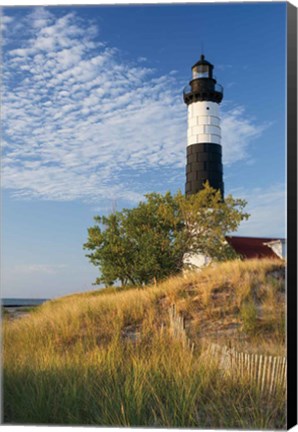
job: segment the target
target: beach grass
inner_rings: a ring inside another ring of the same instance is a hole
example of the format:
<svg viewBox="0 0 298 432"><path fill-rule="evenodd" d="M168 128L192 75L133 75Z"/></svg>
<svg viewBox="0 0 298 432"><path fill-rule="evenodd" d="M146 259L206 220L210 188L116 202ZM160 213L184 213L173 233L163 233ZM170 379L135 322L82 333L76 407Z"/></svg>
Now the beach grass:
<svg viewBox="0 0 298 432"><path fill-rule="evenodd" d="M3 423L8 424L38 424L124 426L273 429L286 428L285 391L279 391L270 397L260 393L258 389L243 379L223 375L211 358L202 354L204 341L209 338L208 331L202 329L206 319L211 326L237 321L239 325L237 336L230 342L234 345L243 344L254 352L276 354L284 353L284 328L282 324L284 303L283 261L258 260L247 262L235 261L208 268L201 272L173 277L155 286L118 291L114 288L69 296L44 303L36 311L16 320L3 321ZM194 352L183 346L180 340L173 338L168 326L169 308L173 303L187 320L187 331L195 342ZM243 307L248 301L256 307L253 330L246 331ZM203 322L198 326L198 316ZM220 335L225 341L228 336Z"/></svg>

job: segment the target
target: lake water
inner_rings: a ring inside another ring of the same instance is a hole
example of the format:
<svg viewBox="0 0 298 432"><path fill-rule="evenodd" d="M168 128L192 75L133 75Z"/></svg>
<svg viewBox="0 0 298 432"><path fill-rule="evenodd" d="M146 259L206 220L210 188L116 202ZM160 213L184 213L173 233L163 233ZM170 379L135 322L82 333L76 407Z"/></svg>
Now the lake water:
<svg viewBox="0 0 298 432"><path fill-rule="evenodd" d="M33 299L25 298L2 298L1 301L1 305L5 307L9 307L26 306L36 306L41 304L50 299L43 299L37 298Z"/></svg>

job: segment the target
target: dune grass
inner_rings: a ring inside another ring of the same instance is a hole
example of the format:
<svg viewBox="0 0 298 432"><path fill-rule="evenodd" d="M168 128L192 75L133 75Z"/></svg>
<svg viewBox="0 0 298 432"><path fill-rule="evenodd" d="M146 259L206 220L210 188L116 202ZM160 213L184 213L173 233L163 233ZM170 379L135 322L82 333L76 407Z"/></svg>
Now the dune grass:
<svg viewBox="0 0 298 432"><path fill-rule="evenodd" d="M282 274L284 267L282 261L258 261L225 263L196 274L171 278L156 286L117 291L112 289L74 295L48 302L39 307L35 312L14 321L3 321L3 369L4 422L15 424L50 424L124 426L281 429L285 427L285 395L282 391L270 397L259 394L258 390L245 382L224 377L211 360L201 355L200 330L197 336L195 353L191 352L174 339L168 329L168 307L175 302L178 310L188 319L189 334L194 334L197 317L214 322L218 320L238 320L247 343L271 352L283 350L282 324L277 331L282 306L280 300L284 293ZM253 302L259 312L253 335L246 335L241 316L241 309L247 301ZM218 314L218 308L222 308L222 314ZM260 343L265 337L266 343Z"/></svg>

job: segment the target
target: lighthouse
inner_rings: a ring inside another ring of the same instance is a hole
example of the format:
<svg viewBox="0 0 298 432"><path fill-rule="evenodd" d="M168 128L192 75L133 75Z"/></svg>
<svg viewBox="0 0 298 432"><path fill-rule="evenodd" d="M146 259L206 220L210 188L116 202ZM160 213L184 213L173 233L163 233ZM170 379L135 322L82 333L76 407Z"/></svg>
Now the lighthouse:
<svg viewBox="0 0 298 432"><path fill-rule="evenodd" d="M224 197L223 169L222 162L221 131L220 122L219 105L223 98L223 87L218 84L213 74L214 66L206 60L204 55L201 55L200 60L192 66L192 77L189 85L185 87L183 94L184 100L188 107L187 153L186 176L186 180L185 191L186 195L198 193L202 189L205 182L209 181L210 186L221 192L222 198Z"/></svg>

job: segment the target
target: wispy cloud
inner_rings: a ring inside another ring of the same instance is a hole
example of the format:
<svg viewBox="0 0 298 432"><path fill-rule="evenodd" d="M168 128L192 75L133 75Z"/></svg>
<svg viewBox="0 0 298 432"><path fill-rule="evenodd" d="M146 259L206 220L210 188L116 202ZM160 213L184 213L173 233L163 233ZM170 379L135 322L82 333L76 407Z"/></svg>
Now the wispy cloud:
<svg viewBox="0 0 298 432"><path fill-rule="evenodd" d="M174 74L158 75L157 71L143 65L146 58L139 58L134 62L123 60L116 48L108 46L98 35L96 26L91 22L84 21L73 12L58 17L41 6L17 21L20 31L17 40L14 26L6 26L6 48L4 53L3 120L3 187L12 190L14 196L21 198L38 198L56 200L68 200L81 199L94 202L99 198L122 199L137 201L146 191L162 189L166 183L177 181L177 175L184 181L186 130L186 109L181 99L181 91ZM236 108L223 113L222 123L224 160L227 165L248 157L247 148L248 142L262 132L262 128L246 118L243 109ZM5 17L3 22L9 24L11 17Z"/></svg>
<svg viewBox="0 0 298 432"><path fill-rule="evenodd" d="M222 113L222 122L221 126L222 130L223 157L224 163L228 165L237 162L241 160L250 158L248 147L251 141L260 136L265 129L270 125L266 124L257 124L245 114L244 107L236 107Z"/></svg>
<svg viewBox="0 0 298 432"><path fill-rule="evenodd" d="M228 69L232 69L233 67L233 65L231 64L219 64L215 67L219 70L224 71Z"/></svg>
<svg viewBox="0 0 298 432"><path fill-rule="evenodd" d="M279 183L273 185L265 190L261 188L255 188L251 190L248 190L241 188L231 192L236 196L240 196L246 200L248 204L246 209L251 215L249 219L241 224L238 234L241 235L253 236L284 237L286 236L285 226L286 214L286 188L285 184Z"/></svg>
<svg viewBox="0 0 298 432"><path fill-rule="evenodd" d="M13 20L14 21L13 17L9 16L1 16L1 29L3 32L7 31L8 26L11 25L12 25Z"/></svg>

